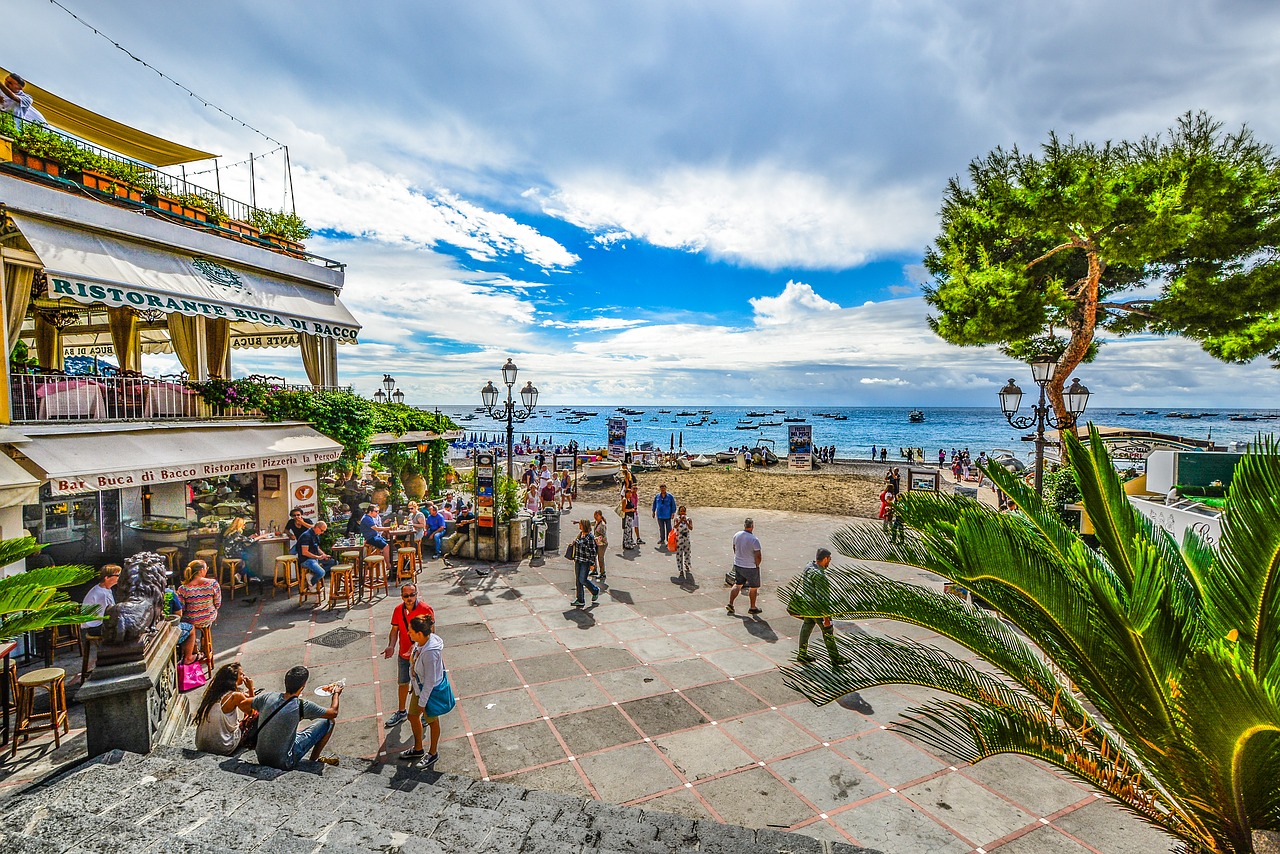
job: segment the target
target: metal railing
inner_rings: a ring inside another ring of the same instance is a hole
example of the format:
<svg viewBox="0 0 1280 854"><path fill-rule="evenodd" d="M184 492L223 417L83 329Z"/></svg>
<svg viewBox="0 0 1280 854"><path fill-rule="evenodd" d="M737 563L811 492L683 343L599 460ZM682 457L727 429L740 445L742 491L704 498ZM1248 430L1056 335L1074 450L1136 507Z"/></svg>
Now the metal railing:
<svg viewBox="0 0 1280 854"><path fill-rule="evenodd" d="M212 406L199 393L185 386L182 377L81 376L18 374L10 377L12 421L16 423L45 422L104 422L144 420L202 420L224 418L260 418L263 414L255 407L229 406ZM302 391L349 390L280 383L279 389L285 391Z"/></svg>

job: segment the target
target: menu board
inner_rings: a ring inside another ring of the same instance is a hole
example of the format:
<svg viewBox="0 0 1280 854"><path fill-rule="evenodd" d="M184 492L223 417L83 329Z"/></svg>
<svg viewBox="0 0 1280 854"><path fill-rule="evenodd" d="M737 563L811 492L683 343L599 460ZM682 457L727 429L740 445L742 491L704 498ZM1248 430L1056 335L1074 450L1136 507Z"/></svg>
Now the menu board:
<svg viewBox="0 0 1280 854"><path fill-rule="evenodd" d="M495 535L496 483L496 474L495 455L491 452L479 452L474 458L476 481L476 491L475 489L477 525L480 535L491 537Z"/></svg>

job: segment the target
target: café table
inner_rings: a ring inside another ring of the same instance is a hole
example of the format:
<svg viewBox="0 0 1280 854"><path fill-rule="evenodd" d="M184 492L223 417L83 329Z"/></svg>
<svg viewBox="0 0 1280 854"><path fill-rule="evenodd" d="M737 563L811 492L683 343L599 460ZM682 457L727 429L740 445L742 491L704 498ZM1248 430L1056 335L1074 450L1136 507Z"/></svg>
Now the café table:
<svg viewBox="0 0 1280 854"><path fill-rule="evenodd" d="M271 574L274 578L275 556L290 554L291 539L282 534L267 534L253 538L250 552L254 559L254 564L260 576L264 578L264 584L269 583L265 576Z"/></svg>
<svg viewBox="0 0 1280 854"><path fill-rule="evenodd" d="M73 378L45 382L36 389L36 396L38 400L38 415L39 419L70 418L101 418L106 411L106 404L101 384L92 380Z"/></svg>
<svg viewBox="0 0 1280 854"><path fill-rule="evenodd" d="M3 722L0 726L0 745L7 745L9 737L10 717L10 686L9 671L11 654L17 647L17 641L10 641L5 643L0 643L0 678L0 701L0 708L3 708Z"/></svg>

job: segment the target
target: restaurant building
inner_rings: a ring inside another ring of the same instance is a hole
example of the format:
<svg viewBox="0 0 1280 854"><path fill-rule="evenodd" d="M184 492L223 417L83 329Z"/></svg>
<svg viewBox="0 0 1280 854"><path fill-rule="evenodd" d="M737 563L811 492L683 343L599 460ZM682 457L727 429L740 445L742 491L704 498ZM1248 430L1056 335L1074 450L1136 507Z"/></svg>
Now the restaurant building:
<svg viewBox="0 0 1280 854"><path fill-rule="evenodd" d="M360 326L340 300L345 266L309 253L302 244L259 232L255 209L160 169L214 156L124 126L28 85L51 127L39 128L40 146L21 126L0 137L0 330L7 355L22 341L35 357L21 365L0 359L0 538L32 532L55 561L97 565L167 543L188 549L210 545L219 521L242 516L250 530L280 528L294 505L314 514L318 507L317 465L338 459L342 446L303 423L267 423L258 412L232 406L211 406L187 382L232 377L232 353L251 348L289 348L297 352L307 383L290 385L282 377L265 379L290 390L317 391L338 386L337 347L357 341ZM183 370L172 377L142 374L143 353L173 353ZM98 357L119 369L86 375L66 371L68 355ZM64 155L70 149L91 154L98 170L111 165L113 178Z"/></svg>

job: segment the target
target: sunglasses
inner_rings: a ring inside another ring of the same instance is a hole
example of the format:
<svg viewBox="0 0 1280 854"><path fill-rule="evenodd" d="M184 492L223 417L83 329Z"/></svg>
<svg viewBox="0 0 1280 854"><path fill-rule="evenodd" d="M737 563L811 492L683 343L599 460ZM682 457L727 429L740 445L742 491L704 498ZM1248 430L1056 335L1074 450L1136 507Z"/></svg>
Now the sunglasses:
<svg viewBox="0 0 1280 854"><path fill-rule="evenodd" d="M406 599L412 599L416 598L416 593L414 594L401 594L401 598Z"/></svg>

